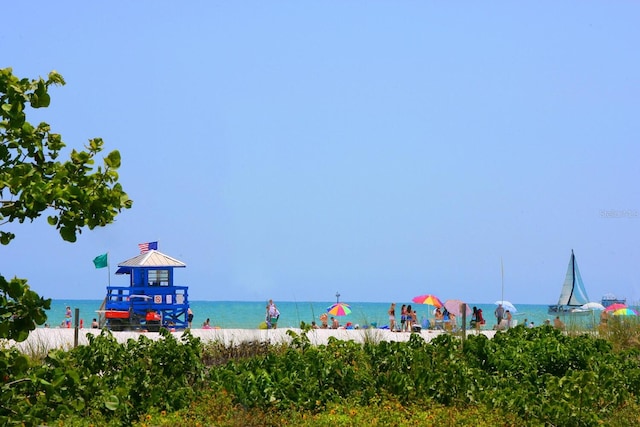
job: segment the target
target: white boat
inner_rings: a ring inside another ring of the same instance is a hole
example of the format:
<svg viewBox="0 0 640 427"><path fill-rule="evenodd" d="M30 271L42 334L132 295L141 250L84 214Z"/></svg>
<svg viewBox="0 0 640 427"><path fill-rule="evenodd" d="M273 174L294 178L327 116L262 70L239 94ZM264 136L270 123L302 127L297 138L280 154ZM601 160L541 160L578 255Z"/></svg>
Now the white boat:
<svg viewBox="0 0 640 427"><path fill-rule="evenodd" d="M566 275L557 304L548 306L548 313L553 315L566 314L579 315L590 314L591 310L580 308L585 304L589 303L589 299L580 274L573 250L572 251Z"/></svg>

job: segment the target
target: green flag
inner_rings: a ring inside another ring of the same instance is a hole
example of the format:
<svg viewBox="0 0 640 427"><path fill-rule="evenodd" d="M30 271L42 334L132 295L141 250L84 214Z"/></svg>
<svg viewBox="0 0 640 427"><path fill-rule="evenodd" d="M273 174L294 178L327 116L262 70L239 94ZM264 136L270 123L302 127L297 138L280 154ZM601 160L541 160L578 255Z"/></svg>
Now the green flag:
<svg viewBox="0 0 640 427"><path fill-rule="evenodd" d="M94 258L93 261L94 264L96 269L107 267L108 265L108 255L109 254L105 253Z"/></svg>

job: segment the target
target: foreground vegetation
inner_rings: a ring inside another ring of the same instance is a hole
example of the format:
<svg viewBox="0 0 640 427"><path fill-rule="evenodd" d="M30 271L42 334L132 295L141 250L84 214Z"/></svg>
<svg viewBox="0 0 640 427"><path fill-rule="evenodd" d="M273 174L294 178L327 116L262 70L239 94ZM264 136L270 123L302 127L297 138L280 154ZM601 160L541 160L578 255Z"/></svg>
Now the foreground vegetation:
<svg viewBox="0 0 640 427"><path fill-rule="evenodd" d="M89 339L91 344L68 351L56 350L41 359L24 355L9 347L2 350L0 372L4 372L0 402L0 425L133 425L144 426L206 425L228 426L243 425L413 425L555 425L570 426L611 425L637 425L640 421L640 351L631 336L638 336L639 327L615 321L599 338L586 335L572 336L547 327L512 329L489 340L484 335L470 336L464 342L454 335L443 334L428 343L415 333L408 342L368 342L364 344L331 339L327 345L312 346L306 336L293 334L292 344L274 346L262 343L247 343L229 348L217 343L205 345L187 331L179 340L164 330L162 339L155 342L144 336L120 345L108 331Z"/></svg>
<svg viewBox="0 0 640 427"><path fill-rule="evenodd" d="M416 334L408 343L370 342L362 344L332 340L325 346L311 346L305 336L295 336L292 345L274 347L257 342L229 348L215 344L205 346L187 332L179 341L164 330L164 339L153 341L144 336L121 345L107 332L90 339L90 344L72 350L26 355L9 346L0 347L0 425L137 426L215 425L219 426L254 425L277 426L424 425L552 425L573 426L638 424L640 379L638 326L615 321L597 337L563 334L548 327L532 329L515 328L488 341L484 336L473 336L463 342L453 335L443 335L427 344ZM14 76L10 68L0 70L0 225L36 219L47 211L47 222L56 228L65 241L74 242L80 231L110 224L118 213L132 204L117 179L121 158L116 149L103 158L103 166L94 164L104 145L100 138L90 139L84 151L73 150L65 162L60 155L65 144L46 122L34 126L26 120L26 110L50 106L49 87L64 84L64 78L54 71L45 79L31 80ZM44 323L50 302L30 290L25 279L0 277L0 339L23 341L36 326ZM7 245L15 238L13 231L0 230L0 244Z"/></svg>

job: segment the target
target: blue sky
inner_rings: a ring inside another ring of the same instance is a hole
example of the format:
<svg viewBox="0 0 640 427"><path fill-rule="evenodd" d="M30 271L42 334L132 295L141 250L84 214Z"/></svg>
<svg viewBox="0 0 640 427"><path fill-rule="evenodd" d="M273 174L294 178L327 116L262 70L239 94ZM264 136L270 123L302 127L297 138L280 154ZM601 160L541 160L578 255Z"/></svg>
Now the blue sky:
<svg viewBox="0 0 640 427"><path fill-rule="evenodd" d="M65 243L43 217L32 224L1 226L18 234L13 244L0 248L0 270L5 277L25 277L40 295L55 298L102 299L108 271L93 268L92 258L108 250L113 274L116 264L138 254L137 243L158 240L160 250L185 262L188 268L178 272L178 283L190 286L191 300L227 300L332 301L337 290L345 301L407 301L424 292L479 303L501 299L501 259L504 266L504 298L516 303L551 304L557 302L570 254L574 248L590 299L597 300L606 292L640 301L640 144L640 105L639 4L634 2L457 2L219 2L140 1L131 3L13 2L4 6L5 26L0 36L1 67L10 66L18 76L33 78L57 69L68 85L53 89L51 107L32 113L29 120L49 122L70 148L80 148L89 138L99 137L122 154L121 182L135 204L107 228L84 232L75 244ZM126 278L112 275L111 284L126 284Z"/></svg>

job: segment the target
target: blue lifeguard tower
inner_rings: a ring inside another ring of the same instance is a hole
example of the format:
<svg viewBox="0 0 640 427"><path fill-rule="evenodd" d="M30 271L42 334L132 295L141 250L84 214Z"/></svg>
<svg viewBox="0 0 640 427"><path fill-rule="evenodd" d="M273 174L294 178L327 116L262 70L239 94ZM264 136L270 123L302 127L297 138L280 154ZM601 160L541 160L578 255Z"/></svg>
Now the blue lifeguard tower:
<svg viewBox="0 0 640 427"><path fill-rule="evenodd" d="M151 250L118 264L117 274L126 274L130 275L129 286L107 286L107 294L100 311L101 324L115 331L135 329L145 329L149 331L158 331L161 326L171 329L184 329L188 327L187 314L189 307L188 286L174 286L174 269L187 267L184 263L156 250Z"/></svg>

